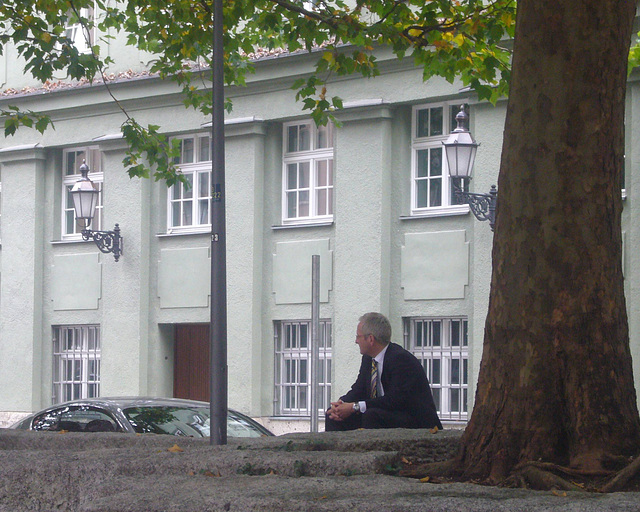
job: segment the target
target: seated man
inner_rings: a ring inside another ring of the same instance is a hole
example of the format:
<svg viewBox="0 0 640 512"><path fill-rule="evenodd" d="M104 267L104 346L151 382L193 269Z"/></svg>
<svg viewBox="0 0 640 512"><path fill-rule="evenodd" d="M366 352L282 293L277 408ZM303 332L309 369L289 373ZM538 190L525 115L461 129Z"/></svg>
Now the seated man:
<svg viewBox="0 0 640 512"><path fill-rule="evenodd" d="M438 418L429 383L421 364L415 356L395 343L391 343L391 327L387 318L379 313L367 313L360 318L357 328L356 340L362 355L362 361L358 376L350 391L337 402L332 402L331 407L326 413L325 424L325 431L352 430L360 428L443 428Z"/></svg>

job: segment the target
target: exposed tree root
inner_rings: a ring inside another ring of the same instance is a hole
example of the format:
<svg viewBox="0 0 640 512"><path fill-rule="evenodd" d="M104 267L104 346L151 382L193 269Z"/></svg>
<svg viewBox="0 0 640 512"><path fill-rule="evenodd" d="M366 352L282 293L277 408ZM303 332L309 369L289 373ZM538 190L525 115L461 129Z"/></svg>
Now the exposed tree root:
<svg viewBox="0 0 640 512"><path fill-rule="evenodd" d="M615 477L610 480L607 484L602 487L601 492L616 492L624 489L631 479L640 473L640 455L628 465L617 473Z"/></svg>
<svg viewBox="0 0 640 512"><path fill-rule="evenodd" d="M503 485L513 487L523 487L540 490L586 491L585 489L554 473L549 470L539 467L539 463L526 463L519 466L505 481Z"/></svg>
<svg viewBox="0 0 640 512"><path fill-rule="evenodd" d="M569 476L580 477L604 477L613 475L617 472L610 470L583 470L562 466L552 463L537 461L528 461L530 462L521 463L513 469L516 471L526 466L531 466L541 470L553 472L559 472Z"/></svg>
<svg viewBox="0 0 640 512"><path fill-rule="evenodd" d="M407 465L400 470L399 475L400 476L412 478L422 478L428 476L434 478L453 478L460 477L461 473L460 463L455 459L445 461Z"/></svg>
<svg viewBox="0 0 640 512"><path fill-rule="evenodd" d="M632 479L640 476L640 455L630 463L618 471L599 469L595 470L570 468L552 463L539 461L532 461L524 462L514 467L509 476L498 485L509 487L519 487L540 490L574 491L583 492L589 491L610 493L628 489ZM458 459L452 459L447 461L430 463L406 464L398 475L411 478L421 478L430 477L430 482L437 483L441 481L463 480L463 469ZM618 464L629 459L619 457L614 461ZM488 481L484 484L496 484Z"/></svg>

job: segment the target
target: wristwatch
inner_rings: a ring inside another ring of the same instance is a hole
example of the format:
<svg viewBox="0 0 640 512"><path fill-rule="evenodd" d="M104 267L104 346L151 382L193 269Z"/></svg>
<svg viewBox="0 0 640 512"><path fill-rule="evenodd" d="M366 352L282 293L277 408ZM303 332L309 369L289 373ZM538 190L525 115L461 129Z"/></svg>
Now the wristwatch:
<svg viewBox="0 0 640 512"><path fill-rule="evenodd" d="M352 407L354 412L358 413L359 411L360 413L360 406L358 402L354 402Z"/></svg>

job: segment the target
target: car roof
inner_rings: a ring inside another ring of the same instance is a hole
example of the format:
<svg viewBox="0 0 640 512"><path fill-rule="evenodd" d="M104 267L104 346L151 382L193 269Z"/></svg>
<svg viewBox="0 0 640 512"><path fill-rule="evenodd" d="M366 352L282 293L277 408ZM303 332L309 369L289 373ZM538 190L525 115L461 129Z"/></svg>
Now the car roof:
<svg viewBox="0 0 640 512"><path fill-rule="evenodd" d="M78 399L56 404L46 408L31 415L32 416L66 406L91 405L111 409L125 409L133 407L208 407L210 406L209 402L199 401L187 399L159 397L140 397L122 396L120 397L102 397ZM232 409L228 409L228 412L234 415L250 419L250 417Z"/></svg>

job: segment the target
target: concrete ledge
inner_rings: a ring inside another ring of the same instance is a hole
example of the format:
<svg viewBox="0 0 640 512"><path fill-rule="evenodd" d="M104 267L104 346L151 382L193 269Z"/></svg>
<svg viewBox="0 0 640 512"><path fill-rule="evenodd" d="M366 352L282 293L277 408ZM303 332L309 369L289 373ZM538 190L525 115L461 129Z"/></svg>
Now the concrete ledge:
<svg viewBox="0 0 640 512"><path fill-rule="evenodd" d="M552 493L483 487L470 484L426 484L415 480L390 476L400 457L420 453L435 460L451 457L457 449L461 431L445 431L434 434L424 430L388 430L339 433L295 434L259 439L230 439L227 446L210 446L207 440L156 435L137 435L109 433L42 433L0 429L0 512L44 511L105 512L264 511L292 512L325 511L339 512L438 511L472 512L495 511L638 511L638 493L597 494L573 493L561 497ZM177 444L180 450L168 450Z"/></svg>

